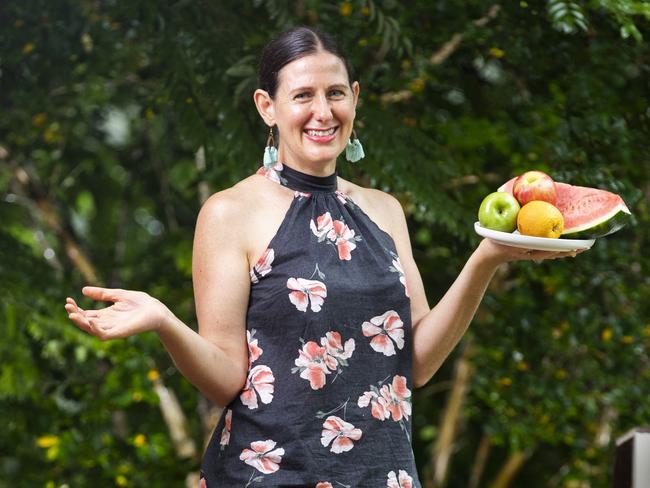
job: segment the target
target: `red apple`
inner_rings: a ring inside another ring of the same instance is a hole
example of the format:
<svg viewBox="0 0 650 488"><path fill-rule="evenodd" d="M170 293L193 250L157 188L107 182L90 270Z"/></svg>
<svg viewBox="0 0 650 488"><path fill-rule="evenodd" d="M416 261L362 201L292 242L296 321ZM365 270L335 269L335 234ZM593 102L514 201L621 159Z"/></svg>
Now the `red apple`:
<svg viewBox="0 0 650 488"><path fill-rule="evenodd" d="M522 206L531 201L537 200L541 200L555 205L557 198L557 194L555 184L552 178L544 172L535 170L526 172L519 176L515 181L513 187L513 194L520 204Z"/></svg>

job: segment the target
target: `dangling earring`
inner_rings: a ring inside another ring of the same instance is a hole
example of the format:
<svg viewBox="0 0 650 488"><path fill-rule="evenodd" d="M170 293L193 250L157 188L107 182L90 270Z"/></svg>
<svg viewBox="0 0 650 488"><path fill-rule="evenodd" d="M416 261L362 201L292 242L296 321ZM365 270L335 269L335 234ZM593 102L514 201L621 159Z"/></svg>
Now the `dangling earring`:
<svg viewBox="0 0 650 488"><path fill-rule="evenodd" d="M266 145L264 152L263 163L264 167L268 168L272 168L277 163L278 157L278 152L275 146L275 142L273 133L273 129L274 128L270 127Z"/></svg>
<svg viewBox="0 0 650 488"><path fill-rule="evenodd" d="M355 130L353 128L352 133L352 138L348 142L345 149L346 159L352 163L356 162L365 157L365 154L362 145L360 141L357 137Z"/></svg>

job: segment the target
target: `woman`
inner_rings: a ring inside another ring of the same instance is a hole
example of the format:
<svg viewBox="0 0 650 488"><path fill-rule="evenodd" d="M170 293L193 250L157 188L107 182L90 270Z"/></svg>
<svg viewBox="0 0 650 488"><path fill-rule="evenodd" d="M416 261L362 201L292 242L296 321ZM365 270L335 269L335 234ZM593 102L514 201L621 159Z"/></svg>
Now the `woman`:
<svg viewBox="0 0 650 488"><path fill-rule="evenodd" d="M442 300L431 310L412 253L404 214L396 198L377 190L363 188L336 176L336 158L348 148L353 159L359 156L358 142L351 141L359 88L343 55L330 35L305 27L289 30L266 46L260 64L260 88L253 93L256 108L279 145L267 144L264 168L232 187L213 195L201 209L197 222L193 254L193 275L199 333L186 326L161 303L143 292L85 287L84 295L115 304L102 310L83 310L69 297L65 308L74 324L103 340L121 338L145 331L155 330L181 372L206 396L225 409L206 452L202 467L202 484L209 487L260 486L419 486L411 445L411 390L427 382L463 335L497 266L508 261L563 257L574 253L528 251L482 241Z"/></svg>

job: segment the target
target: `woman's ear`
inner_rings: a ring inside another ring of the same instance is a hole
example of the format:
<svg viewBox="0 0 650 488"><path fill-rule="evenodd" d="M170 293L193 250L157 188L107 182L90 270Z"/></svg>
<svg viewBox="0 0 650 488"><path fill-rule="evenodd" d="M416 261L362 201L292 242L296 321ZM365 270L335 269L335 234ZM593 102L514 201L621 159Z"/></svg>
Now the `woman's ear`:
<svg viewBox="0 0 650 488"><path fill-rule="evenodd" d="M265 90L257 89L253 95L254 102L258 112L268 126L272 127L276 125L275 121L273 101L269 94Z"/></svg>
<svg viewBox="0 0 650 488"><path fill-rule="evenodd" d="M353 82L351 86L353 94L355 108L356 108L358 100L360 90L360 86L358 82L356 81L354 82Z"/></svg>

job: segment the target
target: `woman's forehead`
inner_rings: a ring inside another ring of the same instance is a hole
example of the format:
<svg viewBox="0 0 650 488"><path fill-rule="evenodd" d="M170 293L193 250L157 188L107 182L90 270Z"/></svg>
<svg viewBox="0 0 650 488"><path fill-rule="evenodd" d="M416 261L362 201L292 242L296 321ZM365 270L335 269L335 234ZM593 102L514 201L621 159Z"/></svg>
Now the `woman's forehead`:
<svg viewBox="0 0 650 488"><path fill-rule="evenodd" d="M287 92L299 87L315 85L322 85L349 84L348 76L346 68L343 62L339 57L327 52L318 52L298 59L288 64L281 69L278 75L278 89Z"/></svg>

